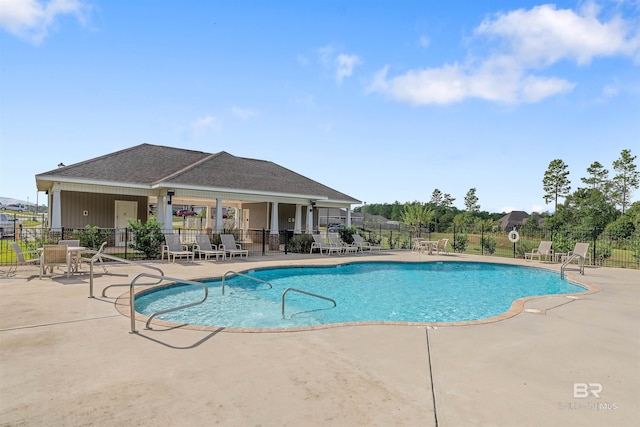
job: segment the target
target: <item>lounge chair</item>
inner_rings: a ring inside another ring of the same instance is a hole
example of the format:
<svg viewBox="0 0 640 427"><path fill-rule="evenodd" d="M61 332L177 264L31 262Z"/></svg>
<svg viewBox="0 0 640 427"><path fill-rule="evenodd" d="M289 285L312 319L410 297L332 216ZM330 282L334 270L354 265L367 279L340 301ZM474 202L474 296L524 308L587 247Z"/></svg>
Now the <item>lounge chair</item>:
<svg viewBox="0 0 640 427"><path fill-rule="evenodd" d="M341 239L338 234L334 233L328 233L328 237L331 244L337 247L341 248L341 252L346 254L351 253L356 253L359 251L359 247L355 245L350 245L343 241Z"/></svg>
<svg viewBox="0 0 640 427"><path fill-rule="evenodd" d="M376 245L372 245L371 243L366 241L358 234L352 234L352 239L353 237L354 242L353 244L358 247L361 252L365 250L371 251L376 250L380 251L381 247Z"/></svg>
<svg viewBox="0 0 640 427"><path fill-rule="evenodd" d="M222 248L228 257L238 256L242 257L244 255L246 259L248 256L248 250L242 249L241 245L235 242L235 237L231 234L220 234L222 244L218 246L218 249Z"/></svg>
<svg viewBox="0 0 640 427"><path fill-rule="evenodd" d="M328 254L335 253L342 253L342 248L331 243L325 242L323 237L319 234L312 234L314 241L311 245L310 254L312 253L314 249L318 249L321 255L325 250Z"/></svg>
<svg viewBox="0 0 640 427"><path fill-rule="evenodd" d="M223 260L226 259L226 252L222 249L218 249L216 245L212 245L208 235L203 234L197 234L196 237L196 243L194 247L194 252L198 254L201 261L203 254L206 262L210 256L215 256L216 262L220 256Z"/></svg>
<svg viewBox="0 0 640 427"><path fill-rule="evenodd" d="M176 234L165 234L165 244L162 248L161 260L163 260L166 252L168 261L171 261L173 256L173 262L175 263L176 257L186 257L188 262L190 256L193 262L194 256L194 252L188 250L186 245L182 245L180 239L180 235Z"/></svg>
<svg viewBox="0 0 640 427"><path fill-rule="evenodd" d="M448 252L447 247L449 239L447 238L443 238L438 240L436 244L433 246L432 251L431 253L440 254L448 254Z"/></svg>
<svg viewBox="0 0 640 427"><path fill-rule="evenodd" d="M552 241L541 241L538 248L524 254L524 259L526 260L528 259L533 260L534 257L538 257L539 261L542 261L542 257L548 257L549 260L553 259Z"/></svg>
<svg viewBox="0 0 640 427"><path fill-rule="evenodd" d="M586 260L588 256L589 243L576 243L573 250L567 253L561 255L561 261L563 265L575 262L579 265L580 274L584 274L584 265Z"/></svg>
<svg viewBox="0 0 640 427"><path fill-rule="evenodd" d="M107 240L101 244L101 245L98 250L96 250L88 249L83 251L82 254L88 254L92 256L89 258L80 257L80 262L85 261L89 262L91 258L95 257L102 267L105 273L109 273L104 262L103 261L102 257L100 255L104 253L105 248L107 244ZM97 257L95 256L98 255Z"/></svg>
<svg viewBox="0 0 640 427"><path fill-rule="evenodd" d="M44 245L42 254L40 258L40 278L49 271L53 274L55 266L67 266L66 274L68 278L71 271L71 259L67 245L55 244L57 245Z"/></svg>
<svg viewBox="0 0 640 427"><path fill-rule="evenodd" d="M27 251L23 252L21 246L16 242L10 242L10 245L15 253L15 261L10 267L7 273L7 277L13 273L16 274L18 266L25 265L40 265L40 251ZM27 258L24 258L26 254Z"/></svg>

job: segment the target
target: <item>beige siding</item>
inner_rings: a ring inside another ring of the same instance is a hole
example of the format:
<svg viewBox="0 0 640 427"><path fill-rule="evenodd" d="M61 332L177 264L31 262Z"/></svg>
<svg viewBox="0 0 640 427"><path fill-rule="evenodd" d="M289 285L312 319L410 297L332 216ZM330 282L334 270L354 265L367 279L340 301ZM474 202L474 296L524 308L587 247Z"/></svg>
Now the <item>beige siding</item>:
<svg viewBox="0 0 640 427"><path fill-rule="evenodd" d="M144 222L148 219L148 201L147 197L105 194L61 191L62 221L62 226L66 228L83 228L87 225L103 228L113 228L115 217L115 200L134 201L138 202L138 207L137 218Z"/></svg>

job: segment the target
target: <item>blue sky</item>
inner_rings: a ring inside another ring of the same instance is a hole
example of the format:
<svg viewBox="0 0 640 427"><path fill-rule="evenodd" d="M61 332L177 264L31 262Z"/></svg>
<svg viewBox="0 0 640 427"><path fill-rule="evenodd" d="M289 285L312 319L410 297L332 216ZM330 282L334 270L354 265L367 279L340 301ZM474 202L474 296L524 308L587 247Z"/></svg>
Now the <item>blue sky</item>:
<svg viewBox="0 0 640 427"><path fill-rule="evenodd" d="M166 1L0 0L0 196L36 201L35 175L55 168L60 161L68 165L143 143L147 143L270 160L370 204L429 200L434 188L452 195L461 209L468 189L475 187L481 209L493 212L516 210L541 211L553 209L543 201L542 179L550 161L559 157L569 166L572 189L579 187L589 165L597 160L613 173L612 163L624 148L640 155L640 0L559 1L554 3L523 1Z"/></svg>

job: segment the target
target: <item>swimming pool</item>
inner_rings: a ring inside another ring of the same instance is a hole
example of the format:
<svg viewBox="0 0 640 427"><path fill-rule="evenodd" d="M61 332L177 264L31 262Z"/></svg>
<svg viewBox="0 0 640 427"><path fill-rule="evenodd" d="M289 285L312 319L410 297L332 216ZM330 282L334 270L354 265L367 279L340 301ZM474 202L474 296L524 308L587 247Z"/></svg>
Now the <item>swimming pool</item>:
<svg viewBox="0 0 640 427"><path fill-rule="evenodd" d="M231 328L287 329L322 325L360 322L401 323L463 322L494 317L508 311L515 300L526 297L555 294L583 293L585 288L560 278L558 273L541 269L499 264L467 262L408 263L400 262L364 262L329 266L270 268L245 271L244 274L269 282L271 286L240 276L225 279L225 295L221 292L222 278L203 281L209 287L209 296L203 304L159 316L158 319L183 324ZM178 284L144 292L136 296L136 311L148 316L155 312L200 300L203 294L201 287ZM285 317L282 316L282 293L291 287L333 299L336 303L335 308L330 301L295 292L287 292L285 299Z"/></svg>

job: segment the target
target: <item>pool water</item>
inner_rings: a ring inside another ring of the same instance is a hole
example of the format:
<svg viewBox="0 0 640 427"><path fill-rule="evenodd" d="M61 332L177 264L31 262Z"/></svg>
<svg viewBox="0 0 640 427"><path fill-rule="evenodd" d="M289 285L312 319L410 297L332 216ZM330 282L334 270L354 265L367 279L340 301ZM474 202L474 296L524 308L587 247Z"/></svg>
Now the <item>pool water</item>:
<svg viewBox="0 0 640 427"><path fill-rule="evenodd" d="M233 276L225 280L225 296L221 291L222 279L202 281L209 287L209 296L205 303L193 307L159 316L161 320L198 325L237 328L289 328L350 322L462 322L492 317L508 311L514 301L523 297L584 292L586 288L561 279L558 273L540 269L497 264L462 262L415 263L383 262L369 262L319 267L293 267L252 270L244 274L269 282L273 287L239 276ZM148 316L155 312L200 300L204 291L199 287L179 284L144 293L136 298L136 310ZM327 297L336 301L336 307L329 301L290 291L285 296L285 315L283 319L281 300L283 292L291 287Z"/></svg>

